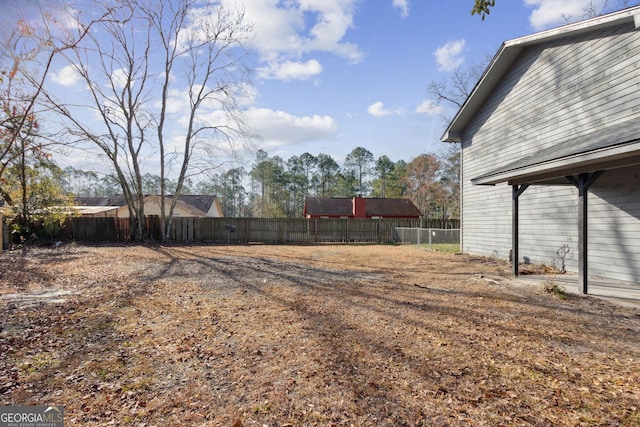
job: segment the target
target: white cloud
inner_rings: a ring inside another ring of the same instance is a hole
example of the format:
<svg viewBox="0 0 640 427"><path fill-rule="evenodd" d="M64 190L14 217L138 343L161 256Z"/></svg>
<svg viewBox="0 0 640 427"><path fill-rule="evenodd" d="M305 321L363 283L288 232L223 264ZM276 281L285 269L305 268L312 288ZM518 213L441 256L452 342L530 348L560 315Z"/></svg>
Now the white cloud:
<svg viewBox="0 0 640 427"><path fill-rule="evenodd" d="M79 14L69 3L61 0L23 0L21 1L0 1L2 12L0 15L0 32L4 36L8 35L15 27L18 17L23 18L26 24L30 26L36 33L41 35L45 32L55 37L65 37L69 35L69 32L80 31L81 27L76 18ZM10 32L4 35L5 31Z"/></svg>
<svg viewBox="0 0 640 427"><path fill-rule="evenodd" d="M316 21L314 26L309 30L310 40L306 43L306 48L312 50L319 50L333 53L348 59L353 62L359 62L362 58L362 53L357 45L343 41L347 31L353 26L353 17L356 11L356 0L300 0L300 4L302 12L308 15L316 15Z"/></svg>
<svg viewBox="0 0 640 427"><path fill-rule="evenodd" d="M385 109L383 103L379 101L372 104L370 105L367 110L369 114L375 117L380 117L393 114L394 113L390 110Z"/></svg>
<svg viewBox="0 0 640 427"><path fill-rule="evenodd" d="M168 114L175 114L179 113L186 114L190 111L190 107L188 95L187 91L173 89L169 90L167 99L168 101L166 106ZM154 105L158 110L161 106L161 100L157 99Z"/></svg>
<svg viewBox="0 0 640 427"><path fill-rule="evenodd" d="M409 11L408 0L393 0L393 7L400 9L401 15L404 19L405 18L409 16Z"/></svg>
<svg viewBox="0 0 640 427"><path fill-rule="evenodd" d="M306 62L298 62L286 61L282 63L271 64L266 67L257 68L258 75L260 78L267 79L290 80L306 80L319 74L322 72L322 65L316 60L310 60Z"/></svg>
<svg viewBox="0 0 640 427"><path fill-rule="evenodd" d="M59 71L52 73L51 77L53 81L63 86L68 87L74 86L77 82L81 80L81 75L78 73L73 65L67 65Z"/></svg>
<svg viewBox="0 0 640 427"><path fill-rule="evenodd" d="M464 61L462 54L465 44L465 39L460 39L462 40L451 41L440 47L433 53L436 59L440 71L452 71L459 67Z"/></svg>
<svg viewBox="0 0 640 427"><path fill-rule="evenodd" d="M242 108L249 107L255 103L258 96L258 92L257 88L253 85L248 83L244 83L238 87L234 94L237 105Z"/></svg>
<svg viewBox="0 0 640 427"><path fill-rule="evenodd" d="M393 109L395 110L386 109L381 101L379 101L370 105L367 110L369 114L375 117L380 117L390 115L400 115L404 113L402 108Z"/></svg>
<svg viewBox="0 0 640 427"><path fill-rule="evenodd" d="M445 110L442 106L437 105L434 101L430 100L425 100L416 108L415 112L417 113L429 115L431 116L440 114Z"/></svg>
<svg viewBox="0 0 640 427"><path fill-rule="evenodd" d="M118 89L124 88L124 87L127 83L129 78L128 75L127 71L123 68L119 68L114 70L111 75L111 78L115 87ZM134 84L133 82L132 85Z"/></svg>
<svg viewBox="0 0 640 427"><path fill-rule="evenodd" d="M534 8L529 18L530 23L533 28L539 30L583 19L590 9L597 11L601 10L607 5L607 0L525 0L526 5Z"/></svg>
<svg viewBox="0 0 640 427"><path fill-rule="evenodd" d="M353 17L356 11L357 0L244 0L245 18L254 25L256 37L254 43L263 61L270 65L266 68L275 70L281 68L278 64L285 66L300 62L301 56L316 52L327 52L344 58L353 63L361 62L364 55L358 45L345 41L346 32L353 27ZM230 9L235 8L236 0L221 0L222 5ZM311 71L320 71L318 61L304 63L308 66L314 66L315 70L306 70L307 74ZM291 78L291 74L284 72L283 79ZM273 78L277 78L277 73L266 73Z"/></svg>
<svg viewBox="0 0 640 427"><path fill-rule="evenodd" d="M71 30L82 31L84 27L78 22L77 17L80 16L80 12L72 7L63 7L52 5L48 6L52 6L49 10L57 24L62 26L65 30Z"/></svg>
<svg viewBox="0 0 640 427"><path fill-rule="evenodd" d="M316 115L299 117L282 111L276 111L268 109L258 108L251 108L245 112L245 117L249 125L260 134L265 145L269 147L278 147L288 145L293 145L310 141L334 138L338 132L338 127L333 117Z"/></svg>

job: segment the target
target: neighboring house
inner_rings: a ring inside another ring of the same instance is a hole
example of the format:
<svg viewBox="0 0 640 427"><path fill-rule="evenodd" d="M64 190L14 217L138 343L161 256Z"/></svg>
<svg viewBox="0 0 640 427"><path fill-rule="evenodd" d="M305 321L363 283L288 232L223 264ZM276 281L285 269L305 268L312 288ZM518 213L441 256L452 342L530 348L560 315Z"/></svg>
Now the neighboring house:
<svg viewBox="0 0 640 427"><path fill-rule="evenodd" d="M553 264L578 272L582 292L587 293L587 274L609 278L640 282L640 66L640 6L505 42L495 56L482 77L443 135L443 141L461 142L461 207L462 227L461 244L463 252L508 258L512 253L515 273L518 261Z"/></svg>
<svg viewBox="0 0 640 427"><path fill-rule="evenodd" d="M304 217L309 218L420 218L421 213L411 200L398 198L338 198L306 197L304 207Z"/></svg>
<svg viewBox="0 0 640 427"><path fill-rule="evenodd" d="M129 211L124 196L118 195L107 198L98 198L92 197L80 198L76 198L75 210L83 216L91 216L129 218ZM223 217L223 213L217 196L201 195L184 195L178 197L174 212L174 217ZM153 195L144 197L144 203L145 215L160 215L160 196ZM165 206L166 212L168 215L172 200L172 196L165 197Z"/></svg>

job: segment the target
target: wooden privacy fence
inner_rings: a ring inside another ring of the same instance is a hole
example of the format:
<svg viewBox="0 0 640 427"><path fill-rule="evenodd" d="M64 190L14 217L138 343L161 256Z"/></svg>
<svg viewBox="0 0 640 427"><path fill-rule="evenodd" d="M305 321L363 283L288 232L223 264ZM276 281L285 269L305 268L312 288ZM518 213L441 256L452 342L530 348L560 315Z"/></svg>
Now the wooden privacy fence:
<svg viewBox="0 0 640 427"><path fill-rule="evenodd" d="M421 222L420 228L429 229L429 228L434 229L460 229L461 222L460 219L451 218L449 219L444 219L432 218L430 219L422 219Z"/></svg>
<svg viewBox="0 0 640 427"><path fill-rule="evenodd" d="M118 242L128 240L131 232L131 224L129 218L102 217L74 217L67 220L64 229L62 237L69 240L94 242L107 241L114 241ZM147 228L152 239L160 240L161 236L160 222L158 217L151 216L146 218Z"/></svg>
<svg viewBox="0 0 640 427"><path fill-rule="evenodd" d="M398 241L395 227L420 227L420 219L318 219L296 218L205 218L177 217L172 220L168 241L181 242L225 243L245 244L250 243L292 243L303 244L326 243L384 243ZM128 239L130 224L128 218L104 218L78 217L69 219L65 230L67 239L79 241L124 241ZM161 240L160 222L158 217L148 217L147 221L150 237L155 240Z"/></svg>

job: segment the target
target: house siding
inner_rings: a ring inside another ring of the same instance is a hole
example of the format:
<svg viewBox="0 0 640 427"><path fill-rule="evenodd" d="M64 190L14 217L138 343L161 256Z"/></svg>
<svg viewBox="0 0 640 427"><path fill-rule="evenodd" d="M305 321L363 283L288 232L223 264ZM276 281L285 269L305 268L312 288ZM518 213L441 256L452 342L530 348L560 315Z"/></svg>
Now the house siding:
<svg viewBox="0 0 640 427"><path fill-rule="evenodd" d="M603 172L602 176L591 188L589 196L589 270L590 274L624 280L640 282L640 167L630 167Z"/></svg>
<svg viewBox="0 0 640 427"><path fill-rule="evenodd" d="M462 140L462 250L469 253L507 258L511 247L511 189L510 185L480 186L471 183L471 179L479 177L519 159L585 134L635 118L640 119L640 68L636 66L640 53L640 35L630 23L590 34L556 40L525 49L464 130ZM638 190L640 179L637 167L606 171L593 187L589 201L589 270L590 274L635 281L639 281L640 249L640 195ZM560 266L558 251L564 244L571 249L565 260L567 269L577 271L577 188L569 186L531 186L520 197L520 259Z"/></svg>

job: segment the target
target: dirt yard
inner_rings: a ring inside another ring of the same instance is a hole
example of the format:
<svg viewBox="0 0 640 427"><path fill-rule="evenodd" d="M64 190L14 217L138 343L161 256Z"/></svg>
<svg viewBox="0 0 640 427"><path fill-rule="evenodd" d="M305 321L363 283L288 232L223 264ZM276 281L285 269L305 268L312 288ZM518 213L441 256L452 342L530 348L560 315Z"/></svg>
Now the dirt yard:
<svg viewBox="0 0 640 427"><path fill-rule="evenodd" d="M430 252L411 246L89 246L73 245L2 254L0 258L0 405L64 405L66 425L355 426L640 426L640 312L589 297L569 296L532 285L525 287L509 279L509 266L501 261Z"/></svg>

